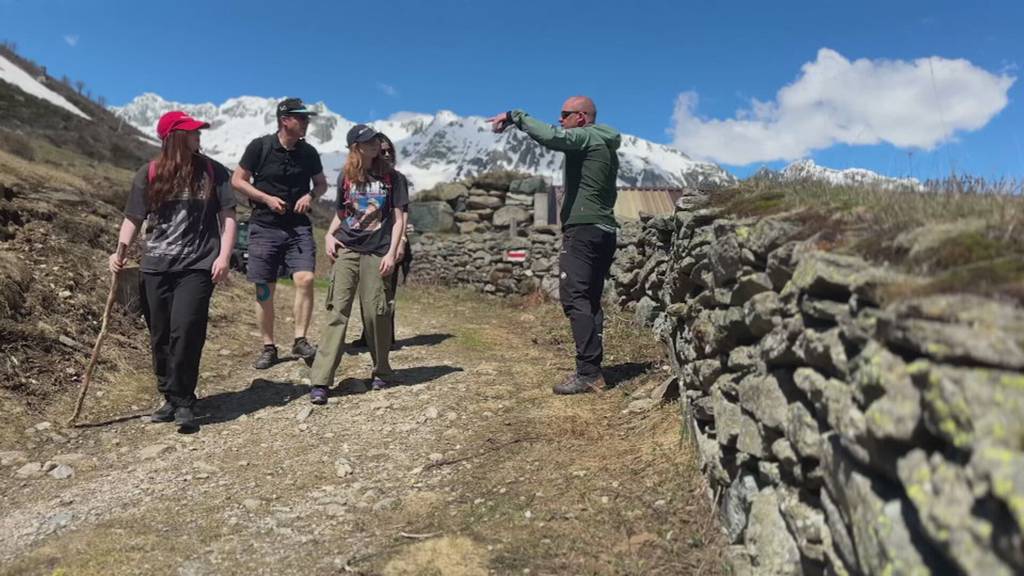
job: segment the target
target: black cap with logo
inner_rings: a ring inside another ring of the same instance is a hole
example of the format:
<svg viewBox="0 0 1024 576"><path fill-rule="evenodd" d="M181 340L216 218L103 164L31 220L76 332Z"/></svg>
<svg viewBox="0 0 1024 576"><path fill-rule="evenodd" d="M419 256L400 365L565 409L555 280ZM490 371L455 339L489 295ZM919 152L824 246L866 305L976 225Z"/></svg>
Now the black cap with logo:
<svg viewBox="0 0 1024 576"><path fill-rule="evenodd" d="M351 147L354 143L362 143L370 141L378 135L378 132L372 128L364 124L357 124L350 129L347 134L347 146Z"/></svg>
<svg viewBox="0 0 1024 576"><path fill-rule="evenodd" d="M278 118L288 115L295 115L316 116L317 112L307 108L300 98L288 98L283 100L277 105L276 114Z"/></svg>

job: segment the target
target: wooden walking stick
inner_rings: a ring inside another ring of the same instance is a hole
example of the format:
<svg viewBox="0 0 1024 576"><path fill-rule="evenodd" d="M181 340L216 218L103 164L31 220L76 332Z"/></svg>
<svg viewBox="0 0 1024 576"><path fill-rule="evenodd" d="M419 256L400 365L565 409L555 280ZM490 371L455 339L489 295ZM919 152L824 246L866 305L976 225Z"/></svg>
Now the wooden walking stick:
<svg viewBox="0 0 1024 576"><path fill-rule="evenodd" d="M108 320L115 301L116 300L119 274L115 271L111 276L111 284L102 319L101 327L88 364L73 413L65 424L71 427L75 426L75 421L79 415L92 378L92 374L97 363L101 346L106 336ZM123 262L128 247L125 243L119 242L116 253L118 261Z"/></svg>

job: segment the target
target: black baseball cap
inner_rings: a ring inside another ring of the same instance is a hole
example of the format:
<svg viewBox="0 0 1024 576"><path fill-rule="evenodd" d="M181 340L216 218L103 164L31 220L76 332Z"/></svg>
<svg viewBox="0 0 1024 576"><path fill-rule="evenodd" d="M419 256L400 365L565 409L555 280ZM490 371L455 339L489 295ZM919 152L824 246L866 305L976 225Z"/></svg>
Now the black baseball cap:
<svg viewBox="0 0 1024 576"><path fill-rule="evenodd" d="M302 100L299 98L286 98L277 105L276 113L277 117L289 115L297 115L314 116L318 115L316 112L306 107Z"/></svg>
<svg viewBox="0 0 1024 576"><path fill-rule="evenodd" d="M350 129L347 134L347 146L351 147L354 143L362 143L370 141L378 135L378 132L368 125L362 124L357 124Z"/></svg>

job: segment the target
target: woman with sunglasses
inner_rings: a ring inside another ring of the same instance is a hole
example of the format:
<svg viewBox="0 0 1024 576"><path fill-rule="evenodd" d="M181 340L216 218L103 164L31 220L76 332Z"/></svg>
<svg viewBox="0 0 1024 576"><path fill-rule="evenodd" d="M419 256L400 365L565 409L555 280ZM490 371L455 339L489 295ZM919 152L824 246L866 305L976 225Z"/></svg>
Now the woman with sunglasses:
<svg viewBox="0 0 1024 576"><path fill-rule="evenodd" d="M158 121L157 133L163 144L159 156L139 169L132 184L119 234L119 243L130 247L143 220L148 221L148 235L141 263L145 315L150 332L153 362L158 391L164 396L165 403L149 417L154 422L174 422L184 430L195 428L194 403L202 350L205 342L210 301L214 284L227 278L230 258L236 235L235 201L229 173L224 166L200 153L200 130L210 126L179 111L165 113ZM109 256L109 269L116 274L123 268L125 261L123 249Z"/></svg>
<svg viewBox="0 0 1024 576"><path fill-rule="evenodd" d="M354 298L358 292L361 306L361 314L373 365L369 387L376 389L384 388L393 373L388 360L392 336L392 320L394 295L389 276L394 274L398 251L404 234L405 218L404 214L409 201L407 180L380 157L381 141L376 130L361 124L353 127L346 136L349 152L338 182L337 209L325 237L326 252L334 262L327 299L328 308L331 312L311 372L312 389L309 397L313 404L324 404L344 351L344 340Z"/></svg>
<svg viewBox="0 0 1024 576"><path fill-rule="evenodd" d="M388 278L391 284L392 295L396 295L399 276L399 270L404 270L404 274L408 275L408 270L411 263L412 255L409 245L407 233L402 235L396 256L395 272ZM396 174L401 174L394 170L397 163L396 149L390 138L383 133L377 133L380 141L380 150L379 157L384 168ZM350 344L354 348L365 348L367 344L366 330L364 325L361 336ZM394 324L395 313L392 313L391 319L392 337L391 345L393 348L396 338ZM402 215L403 221L403 230L407 230L408 213L403 211Z"/></svg>

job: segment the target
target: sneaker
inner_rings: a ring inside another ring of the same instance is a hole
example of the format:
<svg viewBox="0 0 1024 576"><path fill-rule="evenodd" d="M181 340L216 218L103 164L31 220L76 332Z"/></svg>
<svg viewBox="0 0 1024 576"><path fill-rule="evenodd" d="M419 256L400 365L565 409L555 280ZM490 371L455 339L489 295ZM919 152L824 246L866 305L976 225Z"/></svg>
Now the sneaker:
<svg viewBox="0 0 1024 576"><path fill-rule="evenodd" d="M590 376L585 376L573 373L569 375L560 383L553 387L554 394L573 394L591 392L599 392L605 388L605 382L602 374Z"/></svg>
<svg viewBox="0 0 1024 576"><path fill-rule="evenodd" d="M149 418L151 422L155 422L164 423L173 421L175 417L175 407L169 402L165 402L163 405L151 414Z"/></svg>
<svg viewBox="0 0 1024 576"><path fill-rule="evenodd" d="M194 414L192 408L187 406L180 406L175 411L174 423L181 429L194 429L197 427Z"/></svg>
<svg viewBox="0 0 1024 576"><path fill-rule="evenodd" d="M271 367L278 362L277 348L273 345L264 345L263 349L259 356L253 364L253 368L258 369L266 369Z"/></svg>
<svg viewBox="0 0 1024 576"><path fill-rule="evenodd" d="M388 387L388 383L382 379L378 377L373 377L369 384L369 388L374 391L378 391Z"/></svg>
<svg viewBox="0 0 1024 576"><path fill-rule="evenodd" d="M310 359L315 357L317 349L311 345L305 337L295 339L292 350L292 353L302 359Z"/></svg>
<svg viewBox="0 0 1024 576"><path fill-rule="evenodd" d="M328 399L328 389L323 386L314 386L311 390L309 396L311 403L317 405L323 405L327 403Z"/></svg>

